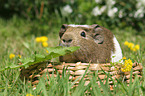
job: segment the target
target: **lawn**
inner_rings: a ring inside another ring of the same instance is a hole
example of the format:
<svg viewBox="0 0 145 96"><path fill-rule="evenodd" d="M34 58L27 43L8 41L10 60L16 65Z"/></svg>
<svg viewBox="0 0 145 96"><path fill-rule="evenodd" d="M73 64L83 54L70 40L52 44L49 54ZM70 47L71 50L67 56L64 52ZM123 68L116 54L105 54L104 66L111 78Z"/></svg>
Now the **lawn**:
<svg viewBox="0 0 145 96"><path fill-rule="evenodd" d="M19 54L23 58L29 57L34 54L37 53L45 54L45 49L42 45L41 43L37 43L35 40L36 37L45 36L49 37L48 38L48 47L53 47L58 46L59 38L58 33L60 29L61 25L61 23L51 24L52 21L47 23L48 24L43 24L43 22L24 20L26 19L19 18L15 15L14 17L8 20L7 20L0 18L0 51L1 49L0 56L1 65L0 63L0 69L13 63L18 65ZM135 95L135 96L139 95L143 95L145 90L145 83L143 80L142 82L138 79L132 84L129 86L123 83L117 83L116 86L115 90L112 92L108 89L107 85L108 84L104 85L102 83L101 88L106 91L102 92L101 92L97 84L94 84L95 80L93 76L91 83L87 86L83 85L84 81L81 81L78 87L76 88L71 88L72 84L68 82L68 78L69 74L68 75L63 77L64 78L50 78L51 83L46 86L45 85L46 81L41 78L37 88L34 91L30 84L20 80L19 75L19 69L9 69L11 70L6 70L0 73L0 96L30 96L34 95L35 96L41 95L39 96L47 96L45 95L51 96L55 95L56 96L64 95L67 96L71 94L73 96L79 96L92 94L90 95L109 95L107 96L114 95L128 95L130 96ZM142 63L143 66L145 66L145 47L144 43L145 39L145 31L142 32L138 32L130 27L123 29L115 28L110 30L114 33L114 34L118 40L121 46L123 53L123 54L127 59L131 59L134 62L138 62ZM135 52L131 50L126 46L124 44L125 41L131 42L136 45L138 44L141 48ZM10 60L9 56L11 53L15 54L15 58L11 59ZM54 59L51 61L58 61L58 59ZM86 91L90 92L87 94L83 93ZM94 90L90 90L91 87ZM32 94L32 95L28 95L28 94Z"/></svg>

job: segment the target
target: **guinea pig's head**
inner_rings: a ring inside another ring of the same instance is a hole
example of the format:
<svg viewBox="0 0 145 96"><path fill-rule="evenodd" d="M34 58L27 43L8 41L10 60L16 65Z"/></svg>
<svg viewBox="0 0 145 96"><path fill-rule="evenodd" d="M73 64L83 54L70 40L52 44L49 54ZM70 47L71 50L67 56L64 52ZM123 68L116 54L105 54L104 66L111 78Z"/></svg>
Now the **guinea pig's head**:
<svg viewBox="0 0 145 96"><path fill-rule="evenodd" d="M111 51L115 50L114 49L113 40L113 34L107 29L96 24L90 25L71 25L63 24L61 28L59 33L60 39L60 44L58 45L67 47L74 46L79 46L80 48L79 50L69 55L62 56L60 57L60 61L69 62L80 62L78 61L85 62L110 62L110 57Z"/></svg>

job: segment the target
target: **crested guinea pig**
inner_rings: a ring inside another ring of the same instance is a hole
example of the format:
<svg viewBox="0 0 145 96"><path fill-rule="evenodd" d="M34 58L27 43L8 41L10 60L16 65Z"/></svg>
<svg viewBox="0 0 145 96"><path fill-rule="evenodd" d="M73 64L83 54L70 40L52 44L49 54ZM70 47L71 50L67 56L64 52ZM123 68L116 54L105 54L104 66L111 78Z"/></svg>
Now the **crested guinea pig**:
<svg viewBox="0 0 145 96"><path fill-rule="evenodd" d="M59 33L60 41L59 45L62 46L68 47L75 46L79 46L80 48L80 49L71 54L63 55L65 56L60 56L59 59L62 62L83 62L100 63L117 62L122 59L122 51L118 42L116 38L111 31L103 27L96 24L90 25L77 25L69 24L71 25L63 24L61 28Z"/></svg>

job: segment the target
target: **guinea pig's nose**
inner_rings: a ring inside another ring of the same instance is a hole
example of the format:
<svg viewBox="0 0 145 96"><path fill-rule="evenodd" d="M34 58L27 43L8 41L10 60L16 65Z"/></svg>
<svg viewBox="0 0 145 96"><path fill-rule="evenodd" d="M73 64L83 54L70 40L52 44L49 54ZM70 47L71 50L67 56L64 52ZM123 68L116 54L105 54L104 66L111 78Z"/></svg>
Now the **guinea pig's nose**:
<svg viewBox="0 0 145 96"><path fill-rule="evenodd" d="M62 41L65 43L71 43L72 41L72 39L63 39Z"/></svg>

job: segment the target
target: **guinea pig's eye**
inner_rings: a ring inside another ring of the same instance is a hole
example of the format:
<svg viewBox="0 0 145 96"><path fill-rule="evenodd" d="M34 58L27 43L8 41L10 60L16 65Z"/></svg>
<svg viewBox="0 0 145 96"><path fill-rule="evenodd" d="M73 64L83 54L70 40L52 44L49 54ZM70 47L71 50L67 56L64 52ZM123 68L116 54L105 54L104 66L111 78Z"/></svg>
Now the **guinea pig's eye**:
<svg viewBox="0 0 145 96"><path fill-rule="evenodd" d="M86 37L86 35L84 31L82 33L81 31L81 36Z"/></svg>

